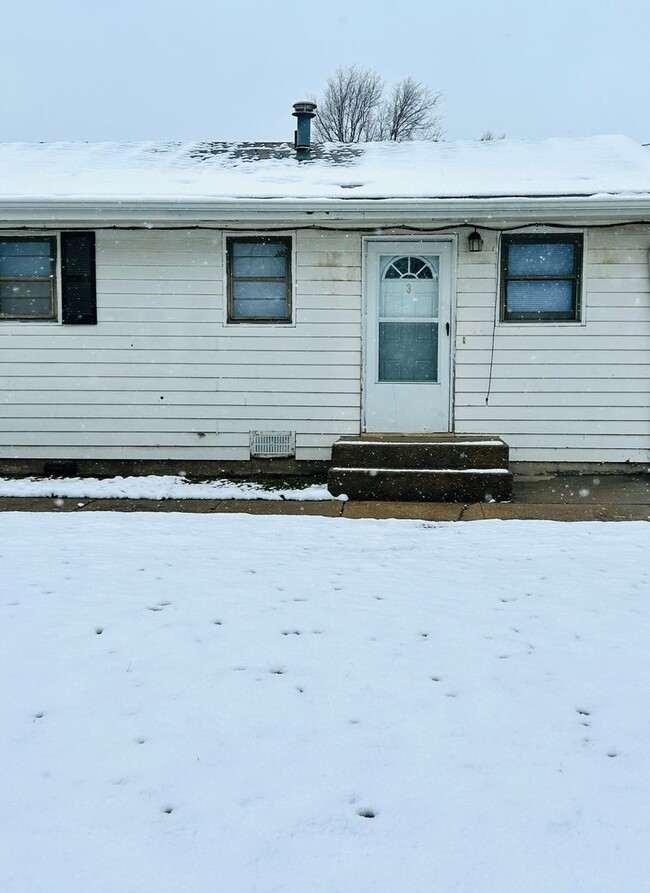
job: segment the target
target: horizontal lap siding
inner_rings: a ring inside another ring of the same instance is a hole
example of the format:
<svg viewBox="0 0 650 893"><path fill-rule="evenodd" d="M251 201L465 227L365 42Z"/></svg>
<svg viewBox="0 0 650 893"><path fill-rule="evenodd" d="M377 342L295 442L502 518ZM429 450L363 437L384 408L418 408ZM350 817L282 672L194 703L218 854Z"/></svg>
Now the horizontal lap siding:
<svg viewBox="0 0 650 893"><path fill-rule="evenodd" d="M358 233L299 232L296 237L295 276L295 326L224 325L224 279L221 232L184 232L97 232L98 326L88 327L3 323L0 327L0 456L22 458L174 458L227 460L248 458L249 432L258 429L295 431L298 459L327 459L338 435L360 431L361 238ZM650 461L650 290L647 261L650 227L588 230L584 283L585 325L494 325L498 263L497 236L484 230L484 252L469 255L464 232L459 235L454 410L456 432L501 435L511 444L513 461Z"/></svg>
<svg viewBox="0 0 650 893"><path fill-rule="evenodd" d="M328 459L331 444L341 434L359 431L360 391L361 252L359 235L298 233L295 248L295 326L224 325L223 241L221 232L97 233L98 326L94 327L65 327L48 324L3 323L0 329L0 455L9 458L163 458L221 460L248 459L250 430L287 430L296 432L297 458Z"/></svg>
<svg viewBox="0 0 650 893"><path fill-rule="evenodd" d="M649 226L628 228L607 228L586 230L585 274L583 283L584 325L513 324L493 326L498 278L497 235L484 232L484 251L480 254L468 254L461 238L458 273L455 405L456 432L499 434L511 445L511 459L521 461L584 462L645 462L650 460L650 286L648 270Z"/></svg>

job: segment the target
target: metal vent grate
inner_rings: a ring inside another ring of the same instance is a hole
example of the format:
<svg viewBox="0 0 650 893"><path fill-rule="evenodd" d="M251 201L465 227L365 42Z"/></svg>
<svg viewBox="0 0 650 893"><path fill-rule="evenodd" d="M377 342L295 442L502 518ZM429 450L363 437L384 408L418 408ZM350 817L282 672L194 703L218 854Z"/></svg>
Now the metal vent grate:
<svg viewBox="0 0 650 893"><path fill-rule="evenodd" d="M269 431L261 432L250 432L250 451L251 457L260 458L273 458L290 457L295 455L295 432L289 432Z"/></svg>

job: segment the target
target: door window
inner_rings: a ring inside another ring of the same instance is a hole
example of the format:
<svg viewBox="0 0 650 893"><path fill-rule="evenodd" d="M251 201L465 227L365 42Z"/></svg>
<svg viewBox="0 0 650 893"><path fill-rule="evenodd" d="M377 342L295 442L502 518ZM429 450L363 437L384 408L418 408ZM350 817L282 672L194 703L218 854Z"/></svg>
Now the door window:
<svg viewBox="0 0 650 893"><path fill-rule="evenodd" d="M380 290L378 326L378 381L427 382L438 382L439 257L428 258L417 256L381 256L382 271Z"/></svg>

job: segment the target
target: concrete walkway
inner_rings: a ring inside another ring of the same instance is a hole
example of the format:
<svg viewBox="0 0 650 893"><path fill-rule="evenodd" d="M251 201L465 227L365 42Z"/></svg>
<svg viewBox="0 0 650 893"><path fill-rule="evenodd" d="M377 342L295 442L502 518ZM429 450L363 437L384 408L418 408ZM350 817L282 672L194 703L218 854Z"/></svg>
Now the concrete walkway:
<svg viewBox="0 0 650 893"><path fill-rule="evenodd" d="M318 515L331 517L415 519L437 521L461 521L502 519L576 521L609 520L613 521L650 520L650 475L611 475L598 478L593 476L564 475L556 477L515 479L513 501L508 503L482 503L472 504L409 502L393 502L245 500L156 500L0 497L0 511L63 512L115 511L130 512L246 513L264 515Z"/></svg>

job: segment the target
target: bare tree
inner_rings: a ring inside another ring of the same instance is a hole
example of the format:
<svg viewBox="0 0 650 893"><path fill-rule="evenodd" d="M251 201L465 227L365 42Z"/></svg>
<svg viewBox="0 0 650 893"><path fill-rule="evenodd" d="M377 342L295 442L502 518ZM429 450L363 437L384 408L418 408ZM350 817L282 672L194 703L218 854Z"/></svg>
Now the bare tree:
<svg viewBox="0 0 650 893"><path fill-rule="evenodd" d="M322 98L318 102L318 109L314 124L316 138L323 141L362 142L377 139L400 141L418 139L439 140L443 133L438 109L442 95L409 77L394 86L387 99L384 95L384 83L380 76L371 70L351 66L338 68L333 76L328 79Z"/></svg>
<svg viewBox="0 0 650 893"><path fill-rule="evenodd" d="M323 97L318 103L317 115L314 123L316 137L323 141L337 141L351 143L372 140L375 136L375 126L377 114L383 94L383 81L376 73L353 66L345 68L339 67L333 76L328 79Z"/></svg>
<svg viewBox="0 0 650 893"><path fill-rule="evenodd" d="M394 86L389 98L384 101L379 111L377 123L379 139L396 141L408 141L418 139L437 141L442 138L443 132L438 108L442 97L441 92L436 92L409 77Z"/></svg>
<svg viewBox="0 0 650 893"><path fill-rule="evenodd" d="M486 130L480 138L480 141L490 141L501 140L506 138L506 134L504 133L498 136L491 130Z"/></svg>

